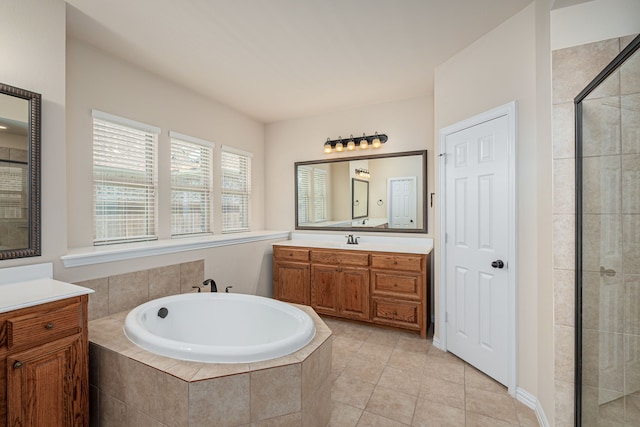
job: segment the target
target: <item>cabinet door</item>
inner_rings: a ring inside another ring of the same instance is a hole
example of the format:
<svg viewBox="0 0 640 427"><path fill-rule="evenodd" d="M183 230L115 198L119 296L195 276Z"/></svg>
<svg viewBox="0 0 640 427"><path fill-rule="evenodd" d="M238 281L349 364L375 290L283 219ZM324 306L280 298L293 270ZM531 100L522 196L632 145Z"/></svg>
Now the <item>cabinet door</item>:
<svg viewBox="0 0 640 427"><path fill-rule="evenodd" d="M363 320L369 320L369 308L370 304L369 297L369 270L365 268L348 268L340 267L340 293L339 297L340 305L340 314L345 317Z"/></svg>
<svg viewBox="0 0 640 427"><path fill-rule="evenodd" d="M276 261L274 267L274 297L279 300L306 305L309 305L309 284L310 280L309 271L309 264L303 263L284 262Z"/></svg>
<svg viewBox="0 0 640 427"><path fill-rule="evenodd" d="M322 314L336 315L339 313L338 298L338 292L340 280L340 275L338 267L323 265L312 265L311 280L311 305L317 313Z"/></svg>
<svg viewBox="0 0 640 427"><path fill-rule="evenodd" d="M6 363L8 392L7 411L7 419L10 426L56 427L89 425L82 402L86 401L88 391L81 378L84 377L87 364L87 356L82 353L82 336L78 334L21 352L9 355Z"/></svg>

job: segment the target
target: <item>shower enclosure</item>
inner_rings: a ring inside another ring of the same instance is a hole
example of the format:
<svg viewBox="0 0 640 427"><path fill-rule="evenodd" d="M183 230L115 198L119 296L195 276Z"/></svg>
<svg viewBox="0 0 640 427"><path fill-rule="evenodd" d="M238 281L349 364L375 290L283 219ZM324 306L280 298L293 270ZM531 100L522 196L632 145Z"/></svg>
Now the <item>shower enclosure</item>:
<svg viewBox="0 0 640 427"><path fill-rule="evenodd" d="M576 426L640 426L640 64L640 36L635 38L593 82L575 99L576 115L576 206L577 211L576 298Z"/></svg>

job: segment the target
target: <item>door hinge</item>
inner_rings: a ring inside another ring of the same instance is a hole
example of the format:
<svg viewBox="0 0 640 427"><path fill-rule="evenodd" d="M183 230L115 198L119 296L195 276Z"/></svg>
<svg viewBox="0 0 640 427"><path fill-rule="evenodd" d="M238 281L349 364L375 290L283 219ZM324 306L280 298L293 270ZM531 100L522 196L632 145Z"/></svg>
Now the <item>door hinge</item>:
<svg viewBox="0 0 640 427"><path fill-rule="evenodd" d="M448 323L448 312L445 312L445 323Z"/></svg>
<svg viewBox="0 0 640 427"><path fill-rule="evenodd" d="M446 244L447 242L448 244L448 233L445 233L444 239Z"/></svg>

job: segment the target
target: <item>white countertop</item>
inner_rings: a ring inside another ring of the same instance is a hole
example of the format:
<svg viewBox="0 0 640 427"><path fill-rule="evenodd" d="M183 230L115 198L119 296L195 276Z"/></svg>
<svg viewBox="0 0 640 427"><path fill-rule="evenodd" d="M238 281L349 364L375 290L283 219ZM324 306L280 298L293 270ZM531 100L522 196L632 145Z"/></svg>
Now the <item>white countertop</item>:
<svg viewBox="0 0 640 427"><path fill-rule="evenodd" d="M59 281L49 278L42 278L6 284L0 284L0 313L6 312L72 297L87 294L94 293L92 289L87 288Z"/></svg>
<svg viewBox="0 0 640 427"><path fill-rule="evenodd" d="M391 237L389 243L372 243L362 242L358 244L346 244L346 238L345 242L298 239L283 241L273 243L273 246L286 246L318 248L329 249L336 249L360 251L385 252L419 254L430 254L433 248L433 243L432 239L424 239L416 240L415 244L394 243Z"/></svg>

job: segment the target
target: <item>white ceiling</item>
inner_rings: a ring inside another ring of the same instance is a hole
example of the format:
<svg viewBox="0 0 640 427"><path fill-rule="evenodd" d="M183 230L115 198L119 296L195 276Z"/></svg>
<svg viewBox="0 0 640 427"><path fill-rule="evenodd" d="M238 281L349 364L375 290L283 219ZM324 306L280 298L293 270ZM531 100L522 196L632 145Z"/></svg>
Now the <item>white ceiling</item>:
<svg viewBox="0 0 640 427"><path fill-rule="evenodd" d="M525 7L530 0L136 0L67 0L67 32L69 36L85 41L178 84L198 92L263 122L267 123L433 93L434 68Z"/></svg>

